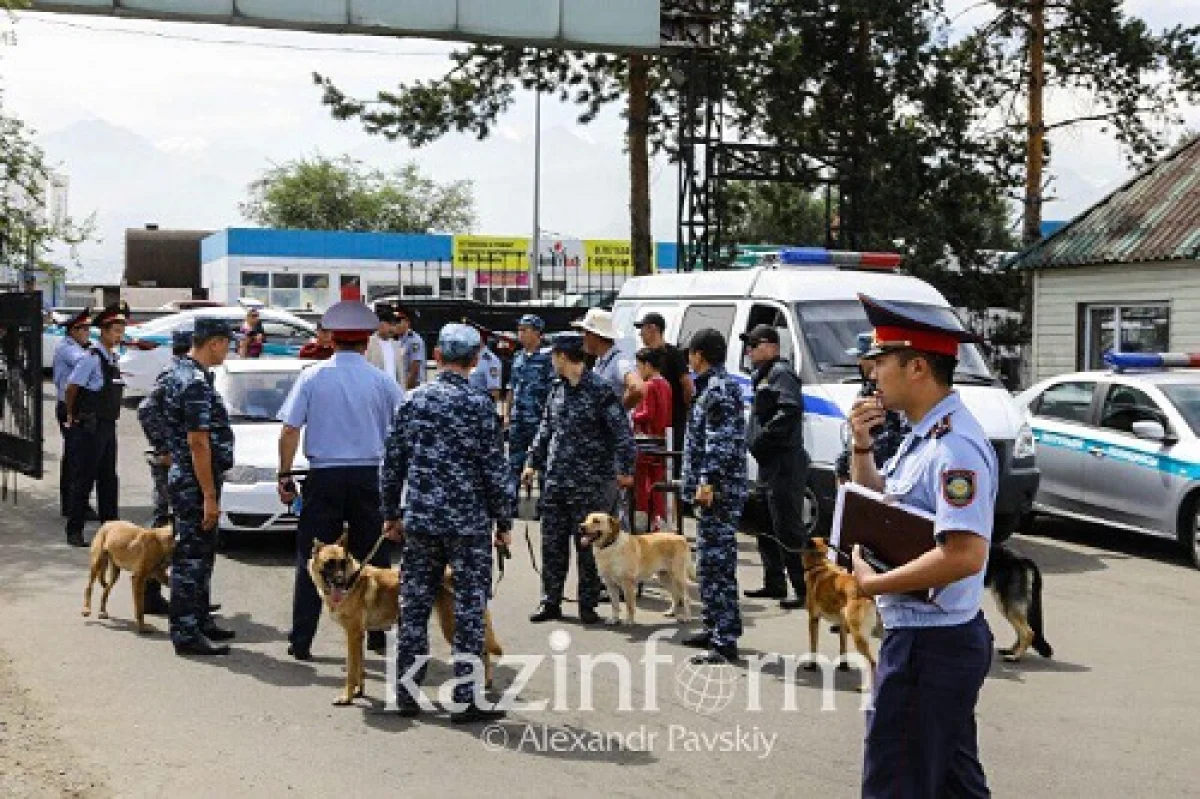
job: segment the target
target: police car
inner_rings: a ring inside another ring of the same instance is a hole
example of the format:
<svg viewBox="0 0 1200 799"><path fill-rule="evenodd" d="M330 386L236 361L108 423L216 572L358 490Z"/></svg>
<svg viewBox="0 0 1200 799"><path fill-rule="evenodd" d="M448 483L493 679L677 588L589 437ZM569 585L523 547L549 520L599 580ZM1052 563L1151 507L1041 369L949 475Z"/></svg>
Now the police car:
<svg viewBox="0 0 1200 799"><path fill-rule="evenodd" d="M274 533L295 531L298 519L280 501L276 489L279 464L278 443L282 424L275 418L301 372L319 362L293 359L230 359L214 370L214 386L226 403L235 437L234 466L226 473L221 500L222 512L219 523L222 538L227 541L231 533L262 532ZM302 446L296 457L294 468L300 470L307 468Z"/></svg>
<svg viewBox="0 0 1200 799"><path fill-rule="evenodd" d="M1018 396L1018 402L1030 411L1041 477L1033 511L1072 518L1179 541L1192 563L1200 568L1200 368L1200 354L1109 353L1105 358L1113 370L1070 373L1039 382Z"/></svg>

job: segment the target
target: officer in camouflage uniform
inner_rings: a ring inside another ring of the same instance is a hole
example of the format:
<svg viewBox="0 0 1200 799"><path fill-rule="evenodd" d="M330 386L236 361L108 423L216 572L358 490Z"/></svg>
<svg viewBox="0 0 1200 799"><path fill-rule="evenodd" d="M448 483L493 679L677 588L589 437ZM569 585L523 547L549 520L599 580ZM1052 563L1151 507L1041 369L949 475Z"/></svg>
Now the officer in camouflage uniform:
<svg viewBox="0 0 1200 799"><path fill-rule="evenodd" d="M471 371L478 362L481 345L479 333L468 325L450 324L441 329L435 356L440 367L435 381L415 389L399 407L386 442L380 489L384 532L391 540L404 542L401 587L402 614L397 660L401 684L396 687L400 715L416 716L421 708L404 679L411 674L411 685L419 685L427 670L429 617L447 565L453 573L455 630L453 643L455 683L451 719L456 724L503 718L504 712L483 705L484 615L490 590L492 567L490 529L495 522L497 547L510 545L511 503L499 433L499 419L490 400L467 383Z"/></svg>
<svg viewBox="0 0 1200 799"><path fill-rule="evenodd" d="M166 424L163 415L163 401L166 378L175 362L187 355L192 345L192 328L175 330L172 336L172 348L175 361L159 374L155 386L138 406L138 418L150 448L148 455L153 483L152 498L155 512L149 526L158 527L170 522L170 512L168 488L168 477L170 462Z"/></svg>
<svg viewBox="0 0 1200 799"><path fill-rule="evenodd" d="M580 525L588 513L596 511L610 512L617 506L616 487L632 488L635 452L631 423L616 394L600 376L586 368L582 335L567 332L557 337L553 347L553 365L560 378L555 382L520 480L529 486L539 470L545 470L541 507L542 521L542 597L540 607L529 619L536 623L560 618L563 587L569 567L570 542L575 541L579 574L578 599L580 620L587 625L601 621L596 611L601 586L592 550L580 544Z"/></svg>
<svg viewBox="0 0 1200 799"><path fill-rule="evenodd" d="M687 426L682 477L682 496L695 504L698 520L698 573L703 610L704 630L684 640L683 644L710 650L696 662L722 663L739 659L737 641L743 630L738 603L736 530L747 496L747 475L744 408L741 388L724 370L728 344L717 330L703 329L695 334L688 346L689 364L696 376L696 396Z"/></svg>
<svg viewBox="0 0 1200 799"><path fill-rule="evenodd" d="M220 512L221 475L233 466L234 438L224 401L213 387L210 369L224 362L233 333L227 320L200 316L195 323L192 348L189 355L175 362L163 378L163 405L171 463L168 480L170 504L175 514L175 544L170 571L170 633L177 655L227 655L230 647L212 642L234 638L234 632L217 627L210 616L210 585L215 556L215 542Z"/></svg>
<svg viewBox="0 0 1200 799"><path fill-rule="evenodd" d="M542 346L545 323L538 315L525 314L518 321L518 336L523 348L513 359L511 380L512 384L512 400L509 415L508 460L512 492L516 495L522 470L535 435L555 376L550 349Z"/></svg>
<svg viewBox="0 0 1200 799"><path fill-rule="evenodd" d="M877 468L881 468L899 449L904 438L911 430L900 412L886 409L884 423L872 432L874 443L874 458ZM858 334L856 347L847 350L846 354L857 358L864 381L864 396L874 396L873 380L869 386L873 362L862 357L873 348L874 338L873 332ZM847 427L845 448L836 461L835 466L835 473L839 483L851 481L850 465L851 461L849 427Z"/></svg>

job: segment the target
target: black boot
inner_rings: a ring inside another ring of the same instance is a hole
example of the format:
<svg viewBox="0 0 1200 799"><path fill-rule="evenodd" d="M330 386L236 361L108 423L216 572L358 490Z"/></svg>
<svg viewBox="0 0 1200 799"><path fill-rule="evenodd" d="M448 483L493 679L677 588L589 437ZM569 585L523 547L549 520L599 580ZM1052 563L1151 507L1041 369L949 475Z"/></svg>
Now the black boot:
<svg viewBox="0 0 1200 799"><path fill-rule="evenodd" d="M711 635L707 632L702 631L694 634L683 639L681 643L685 646L702 649L708 649L711 645Z"/></svg>
<svg viewBox="0 0 1200 799"><path fill-rule="evenodd" d="M79 547L87 547L88 544L83 537L82 532L75 531L75 532L67 532L67 543L72 546Z"/></svg>
<svg viewBox="0 0 1200 799"><path fill-rule="evenodd" d="M734 663L740 659L739 651L735 644L730 646L714 647L704 654L695 656L690 659L690 662L697 664L712 664L716 665Z"/></svg>
<svg viewBox="0 0 1200 799"><path fill-rule="evenodd" d="M506 717L506 712L496 708L484 709L473 701L462 710L453 712L450 717L452 724L464 724L484 722L492 722Z"/></svg>
<svg viewBox="0 0 1200 799"><path fill-rule="evenodd" d="M805 607L805 598L804 594L800 594L793 598L785 598L780 600L779 604L782 609L800 609Z"/></svg>
<svg viewBox="0 0 1200 799"><path fill-rule="evenodd" d="M210 641L202 637L195 641L180 643L175 645L175 654L182 656L207 656L228 655L231 648L227 645L215 645Z"/></svg>
<svg viewBox="0 0 1200 799"><path fill-rule="evenodd" d="M205 637L213 641L220 641L231 640L236 637L236 632L219 627L214 623L210 623L202 628L201 631Z"/></svg>
<svg viewBox="0 0 1200 799"><path fill-rule="evenodd" d="M579 620L586 625L594 625L602 622L602 618L594 608L585 607L580 609L579 614Z"/></svg>
<svg viewBox="0 0 1200 799"><path fill-rule="evenodd" d="M143 605L144 613L148 615L161 616L165 616L169 615L169 601L161 594L161 586L156 582L148 582L146 586Z"/></svg>
<svg viewBox="0 0 1200 799"><path fill-rule="evenodd" d="M747 590L743 592L745 597L756 599L784 599L787 595L786 589L776 589L765 587L760 589Z"/></svg>
<svg viewBox="0 0 1200 799"><path fill-rule="evenodd" d="M534 623L539 623L552 620L558 620L562 618L562 613L559 605L543 601L539 606L538 610L529 617L529 620Z"/></svg>

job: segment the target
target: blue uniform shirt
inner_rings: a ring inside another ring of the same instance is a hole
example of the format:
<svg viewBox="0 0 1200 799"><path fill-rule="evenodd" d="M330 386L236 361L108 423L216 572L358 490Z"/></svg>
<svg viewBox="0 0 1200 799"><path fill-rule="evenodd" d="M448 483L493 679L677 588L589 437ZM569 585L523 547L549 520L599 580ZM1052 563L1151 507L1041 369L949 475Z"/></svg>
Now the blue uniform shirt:
<svg viewBox="0 0 1200 799"><path fill-rule="evenodd" d="M493 390L499 390L502 385L502 361L485 345L480 351L478 364L469 376L469 384L473 387L489 392Z"/></svg>
<svg viewBox="0 0 1200 799"><path fill-rule="evenodd" d="M991 541L998 480L998 464L995 452L979 423L964 406L957 392L953 392L930 411L903 441L898 452L882 467L886 494L935 516L935 538L951 531L971 532ZM886 629L961 625L974 618L979 611L984 585L984 570L935 591L932 604L903 595L881 595L876 599Z"/></svg>
<svg viewBox="0 0 1200 799"><path fill-rule="evenodd" d="M532 352L522 349L514 358L511 376L512 395L511 422L514 427L528 428L530 433L534 432L538 424L555 377L550 348L542 348Z"/></svg>
<svg viewBox="0 0 1200 799"><path fill-rule="evenodd" d="M67 380L67 384L74 384L90 391L100 391L105 383L99 357L80 357L76 362ZM97 342L88 352L96 351L111 363L116 363L116 357L101 344Z"/></svg>
<svg viewBox="0 0 1200 799"><path fill-rule="evenodd" d="M78 361L86 355L88 350L67 334L56 347L53 358L52 379L56 389L56 396L59 401L64 400L68 381Z"/></svg>
<svg viewBox="0 0 1200 799"><path fill-rule="evenodd" d="M418 363L418 382L423 384L426 380L427 364L426 346L423 338L415 330L411 330L397 339L404 345L410 370L413 362Z"/></svg>
<svg viewBox="0 0 1200 799"><path fill-rule="evenodd" d="M628 356L620 342L614 342L613 346L602 356L598 358L593 368L594 373L612 388L619 400L623 400L625 393L625 379L629 373L636 371L636 365L634 359Z"/></svg>
<svg viewBox="0 0 1200 799"><path fill-rule="evenodd" d="M360 466L378 466L384 454L384 444L392 417L403 396L395 381L373 366L358 352L338 351L329 359L302 372L276 417L285 424L297 428L305 427L304 452L312 469Z"/></svg>

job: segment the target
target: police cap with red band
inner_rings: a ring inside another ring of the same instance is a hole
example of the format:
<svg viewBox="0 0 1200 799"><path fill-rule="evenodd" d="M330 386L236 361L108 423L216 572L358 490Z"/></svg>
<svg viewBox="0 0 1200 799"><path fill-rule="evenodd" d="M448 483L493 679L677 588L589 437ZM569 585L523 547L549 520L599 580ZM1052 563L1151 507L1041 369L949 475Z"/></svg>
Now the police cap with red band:
<svg viewBox="0 0 1200 799"><path fill-rule="evenodd" d="M959 345L963 343L978 343L982 341L980 337L962 328L954 317L941 308L922 308L910 306L905 307L859 294L858 298L864 307L868 320L874 328L874 338L872 347L859 357L867 359L875 358L889 351L900 349L907 349L953 357L957 357Z"/></svg>

